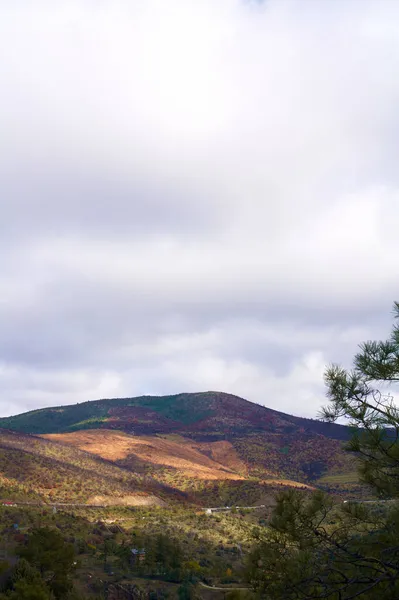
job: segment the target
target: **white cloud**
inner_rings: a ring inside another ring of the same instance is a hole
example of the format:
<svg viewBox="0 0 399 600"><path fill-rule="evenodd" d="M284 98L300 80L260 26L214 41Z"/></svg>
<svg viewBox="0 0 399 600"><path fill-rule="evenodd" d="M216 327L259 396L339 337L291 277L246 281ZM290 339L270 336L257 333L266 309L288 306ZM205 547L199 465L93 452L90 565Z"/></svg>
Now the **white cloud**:
<svg viewBox="0 0 399 600"><path fill-rule="evenodd" d="M95 396L223 389L282 410L314 415L323 399L322 366L329 361L348 361L364 334L384 338L389 332L389 310L397 292L398 261L399 181L397 176L399 69L398 4L388 0L332 2L270 0L266 2L151 0L29 2L21 0L0 7L0 76L3 82L0 117L1 250L0 261L0 353L4 410L73 401Z"/></svg>

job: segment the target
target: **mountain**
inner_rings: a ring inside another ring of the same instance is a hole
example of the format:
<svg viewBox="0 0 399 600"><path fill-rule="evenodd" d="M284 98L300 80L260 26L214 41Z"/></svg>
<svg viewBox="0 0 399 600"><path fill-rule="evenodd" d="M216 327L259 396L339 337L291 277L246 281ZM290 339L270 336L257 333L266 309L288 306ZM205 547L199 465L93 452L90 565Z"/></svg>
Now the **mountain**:
<svg viewBox="0 0 399 600"><path fill-rule="evenodd" d="M321 434L332 439L345 440L349 439L349 430L345 426L292 416L251 402L237 396L220 392L206 392L202 393L186 393L169 396L144 396L132 398L95 400L73 405L40 409L10 417L0 418L0 427L33 434L62 433L85 429L96 429L100 428L117 429L134 435L145 435L178 433L199 439L218 439L234 437L248 433L264 432L292 434L301 431L316 434Z"/></svg>
<svg viewBox="0 0 399 600"><path fill-rule="evenodd" d="M347 427L289 415L219 391L168 396L149 396L91 401L75 405L40 409L16 416L0 419L0 427L40 436L48 442L88 453L137 475L149 477L161 484L192 493L202 498L212 490L215 497L220 497L220 490L234 490L234 497L246 487L254 486L259 497L261 487L285 480L287 485L308 484L340 487L342 481L357 487L353 458L343 451L342 442L350 438L350 431Z"/></svg>

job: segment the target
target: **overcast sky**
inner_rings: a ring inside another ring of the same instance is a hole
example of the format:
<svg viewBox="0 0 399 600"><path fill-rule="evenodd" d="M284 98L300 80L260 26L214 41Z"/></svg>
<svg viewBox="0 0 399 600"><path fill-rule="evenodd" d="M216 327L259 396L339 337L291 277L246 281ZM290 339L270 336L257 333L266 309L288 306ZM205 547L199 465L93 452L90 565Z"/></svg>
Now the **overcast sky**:
<svg viewBox="0 0 399 600"><path fill-rule="evenodd" d="M298 415L315 416L324 399L323 369L331 361L348 365L360 341L389 336L393 301L399 299L399 2L393 0L81 0L0 0L0 416L35 408L100 398L215 390L237 394L255 402Z"/></svg>

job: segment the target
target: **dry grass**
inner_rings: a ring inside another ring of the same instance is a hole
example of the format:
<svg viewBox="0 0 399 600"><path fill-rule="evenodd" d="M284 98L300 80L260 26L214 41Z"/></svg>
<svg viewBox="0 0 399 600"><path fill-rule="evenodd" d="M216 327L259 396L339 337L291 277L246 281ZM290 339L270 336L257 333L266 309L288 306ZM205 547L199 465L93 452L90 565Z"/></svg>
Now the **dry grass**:
<svg viewBox="0 0 399 600"><path fill-rule="evenodd" d="M318 483L323 484L340 485L355 484L359 484L360 480L358 472L354 471L353 472L337 474L332 474L326 475L318 479Z"/></svg>
<svg viewBox="0 0 399 600"><path fill-rule="evenodd" d="M196 448L202 452L209 455L213 460L236 472L245 475L249 474L245 462L241 460L233 446L229 441L218 441L205 444L196 444Z"/></svg>
<svg viewBox="0 0 399 600"><path fill-rule="evenodd" d="M76 447L20 433L0 430L0 495L3 499L34 500L50 502L86 503L95 496L104 496L121 499L122 504L142 504L144 496L150 504L160 504L155 496L159 493L163 496L171 496L156 481L152 481L93 455L85 452Z"/></svg>
<svg viewBox="0 0 399 600"><path fill-rule="evenodd" d="M152 506L164 507L168 505L154 495L146 495L137 493L139 494L132 494L120 497L109 496L105 495L102 496L98 495L90 497L87 501L87 504L93 506L137 506L144 507Z"/></svg>
<svg viewBox="0 0 399 600"><path fill-rule="evenodd" d="M260 482L260 483L268 485L281 485L287 487L291 487L312 490L317 489L313 486L308 485L304 483L286 479L265 479Z"/></svg>
<svg viewBox="0 0 399 600"><path fill-rule="evenodd" d="M208 480L234 479L239 480L244 478L237 470L245 471L245 465L240 460L229 442L216 442L209 444L197 444L193 441L182 438L176 441L164 437L146 436L135 437L118 431L101 429L103 430L86 430L62 434L47 434L40 437L70 445L110 461L117 462L123 461L124 465L128 466L130 462L133 468L136 460L155 465L177 469L185 477Z"/></svg>

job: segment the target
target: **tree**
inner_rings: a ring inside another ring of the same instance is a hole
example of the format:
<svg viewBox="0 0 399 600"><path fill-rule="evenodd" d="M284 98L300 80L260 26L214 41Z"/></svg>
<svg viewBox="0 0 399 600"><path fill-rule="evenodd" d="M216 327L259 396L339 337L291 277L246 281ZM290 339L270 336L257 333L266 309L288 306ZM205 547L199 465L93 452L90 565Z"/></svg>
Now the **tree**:
<svg viewBox="0 0 399 600"><path fill-rule="evenodd" d="M261 596L271 600L278 598L289 600L325 598L332 600L373 599L396 600L399 596L399 461L399 412L391 395L386 393L386 388L399 380L399 328L396 324L388 341L366 342L360 346L360 352L355 356L353 368L350 372L335 364L326 368L325 379L329 404L321 411L321 417L329 421L346 418L352 428L353 436L346 449L357 457L361 480L368 484L377 497L384 497L387 502L378 504L340 503L320 491L309 495L292 490L279 494L268 532L251 554L248 566L248 577ZM394 318L399 319L399 303L394 303Z"/></svg>
<svg viewBox="0 0 399 600"><path fill-rule="evenodd" d="M184 581L179 587L177 591L178 595L178 600L195 600L197 597L195 591L195 586L191 583L187 581Z"/></svg>
<svg viewBox="0 0 399 600"><path fill-rule="evenodd" d="M104 561L104 569L106 572L107 568L107 560L109 556L115 555L117 554L119 550L119 546L115 543L114 539L105 539L103 544L102 551L100 554L100 558Z"/></svg>
<svg viewBox="0 0 399 600"><path fill-rule="evenodd" d="M21 558L12 569L10 577L10 584L16 584L18 581L23 580L30 582L32 582L40 578L40 574L38 570L34 567L26 560L23 558Z"/></svg>
<svg viewBox="0 0 399 600"><path fill-rule="evenodd" d="M354 357L354 368L349 372L337 365L332 365L326 370L325 379L330 404L322 410L321 417L331 422L341 418L348 420L354 434L348 448L360 458L360 472L362 480L369 484L381 496L395 498L399 497L399 411L392 396L387 392L392 384L399 381L399 326L395 325L389 340L380 342L368 341L360 346L360 352ZM394 317L399 320L399 302L394 303Z"/></svg>
<svg viewBox="0 0 399 600"><path fill-rule="evenodd" d="M39 571L23 558L21 558L12 569L9 577L5 585L6 594L0 596L1 600L9 599L14 600L49 600L54 598L51 591L42 578Z"/></svg>
<svg viewBox="0 0 399 600"><path fill-rule="evenodd" d="M0 600L52 600L54 597L51 592L42 579L39 578L33 581L22 579L16 582L12 590L5 594L0 595Z"/></svg>
<svg viewBox="0 0 399 600"><path fill-rule="evenodd" d="M53 592L56 598L64 598L72 587L72 582L71 575L75 567L75 553L73 545L66 542L61 534L56 530L51 529L47 527L43 527L33 531L28 540L27 545L22 547L18 550L18 554L38 570L42 578Z"/></svg>

